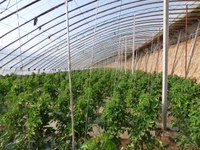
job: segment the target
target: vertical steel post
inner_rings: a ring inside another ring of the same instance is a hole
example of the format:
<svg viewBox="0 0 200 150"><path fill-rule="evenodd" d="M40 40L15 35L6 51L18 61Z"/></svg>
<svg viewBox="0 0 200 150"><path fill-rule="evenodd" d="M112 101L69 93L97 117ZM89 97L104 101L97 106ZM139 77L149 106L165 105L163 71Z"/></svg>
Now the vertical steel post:
<svg viewBox="0 0 200 150"><path fill-rule="evenodd" d="M65 6L66 10L66 17L67 33L67 42L68 58L68 73L69 81L70 97L70 104L71 120L72 136L72 150L75 150L76 149L75 144L75 139L74 124L74 106L73 97L72 84L72 80L71 65L71 57L70 42L69 27L69 16L68 11L69 7L68 9L69 5L67 0L65 2L66 8Z"/></svg>
<svg viewBox="0 0 200 150"><path fill-rule="evenodd" d="M136 20L134 15L134 19L133 22L134 20L133 25L133 38L132 51L132 75L134 73L135 69L135 32L136 26L135 28L136 23L135 22Z"/></svg>
<svg viewBox="0 0 200 150"><path fill-rule="evenodd" d="M168 56L169 40L169 2L168 0L164 0L163 7L164 5L163 27L163 66L162 83L162 126L163 130L166 130L167 126L167 87L167 82L168 66Z"/></svg>

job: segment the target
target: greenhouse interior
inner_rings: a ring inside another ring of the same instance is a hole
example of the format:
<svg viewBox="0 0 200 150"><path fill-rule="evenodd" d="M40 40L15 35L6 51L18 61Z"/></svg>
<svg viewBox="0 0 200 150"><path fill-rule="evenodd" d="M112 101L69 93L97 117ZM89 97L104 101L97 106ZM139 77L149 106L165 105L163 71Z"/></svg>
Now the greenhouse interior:
<svg viewBox="0 0 200 150"><path fill-rule="evenodd" d="M200 150L200 145L200 11L200 0L0 0L0 149L5 150L180 150Z"/></svg>

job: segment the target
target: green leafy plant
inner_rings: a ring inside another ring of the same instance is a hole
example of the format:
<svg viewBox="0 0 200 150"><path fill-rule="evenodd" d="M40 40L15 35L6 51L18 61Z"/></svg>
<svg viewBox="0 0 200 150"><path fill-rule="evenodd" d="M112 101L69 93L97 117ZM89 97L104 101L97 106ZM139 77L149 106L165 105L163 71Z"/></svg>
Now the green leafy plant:
<svg viewBox="0 0 200 150"><path fill-rule="evenodd" d="M76 146L81 149L107 149L114 150L120 148L120 134L127 130L130 137L127 149L163 149L162 142L157 139L152 133L155 129L155 124L160 117L161 95L161 89L162 81L161 74L151 74L137 71L133 74L130 72L125 73L112 69L92 69L94 70L73 71L73 85L75 116ZM71 149L71 123L69 103L70 102L68 76L67 72L59 72L54 74L47 74L43 73L38 75L35 74L22 76L14 75L0 76L0 93L0 112L1 116L0 121L0 149ZM195 80L182 78L174 76L169 76L169 115L174 118L172 124L179 129L179 135L177 139L181 149L192 148L197 150L200 146L200 132L199 128L200 124L200 85L195 84ZM100 135L93 137L87 136L87 132L92 130L94 124L98 125L104 129ZM101 113L99 109L103 110Z"/></svg>

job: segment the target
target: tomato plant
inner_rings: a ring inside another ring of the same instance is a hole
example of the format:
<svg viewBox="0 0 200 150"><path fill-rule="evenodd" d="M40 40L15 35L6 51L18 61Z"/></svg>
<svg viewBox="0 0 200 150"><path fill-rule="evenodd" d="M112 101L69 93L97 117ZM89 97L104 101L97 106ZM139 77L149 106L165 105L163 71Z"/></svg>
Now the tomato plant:
<svg viewBox="0 0 200 150"><path fill-rule="evenodd" d="M162 142L150 132L154 131L156 122L160 119L161 94L162 76L155 73L151 74L137 71L132 75L130 71L125 74L123 72L111 69L92 69L94 70L73 71L72 77L73 79L73 86L75 115L75 120L76 146L81 149L116 149L120 147L120 132L128 131L130 139L127 149L154 149L158 148L163 149ZM0 149L71 149L71 134L70 101L68 75L65 71L52 74L36 74L21 76L12 74L4 76L0 76L0 112L1 116L0 121ZM179 135L176 139L181 149L192 148L197 150L200 146L200 132L199 128L200 124L200 85L196 84L195 79L185 79L175 76L169 76L169 89L168 93L169 103L169 115L175 118L172 125L179 128ZM88 131L91 131L94 124L104 129L102 134L92 137L87 136Z"/></svg>

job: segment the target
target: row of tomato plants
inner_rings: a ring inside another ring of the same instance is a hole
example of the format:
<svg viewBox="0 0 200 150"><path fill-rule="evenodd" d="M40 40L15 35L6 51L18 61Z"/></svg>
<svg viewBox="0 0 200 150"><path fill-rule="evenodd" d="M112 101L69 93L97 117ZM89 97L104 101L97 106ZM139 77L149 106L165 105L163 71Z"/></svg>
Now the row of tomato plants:
<svg viewBox="0 0 200 150"><path fill-rule="evenodd" d="M129 72L125 74L119 71L107 69L96 69L91 72L87 70L73 72L73 89L75 105L75 126L76 146L80 149L118 149L120 146L120 138L119 134L127 130L130 136L130 142L126 149L143 149L144 145L148 149L159 148L164 150L164 146L158 138L151 134L155 129L157 120L160 120L161 92L161 74L150 74L138 71L133 74ZM71 124L69 102L69 95L68 74L63 72L52 74L42 74L38 75L34 74L25 76L10 75L0 77L0 113L2 117L0 119L0 147L3 149L43 149L47 148L56 149L71 149ZM200 147L200 120L200 85L196 84L195 80L169 76L169 115L177 118L171 123L175 126L179 128L179 135L176 140L179 144L180 148L184 148L191 147L196 148ZM90 139L87 132L91 131L95 123L105 131L102 134ZM100 108L104 108L102 113L98 112ZM52 121L56 127L49 125Z"/></svg>

